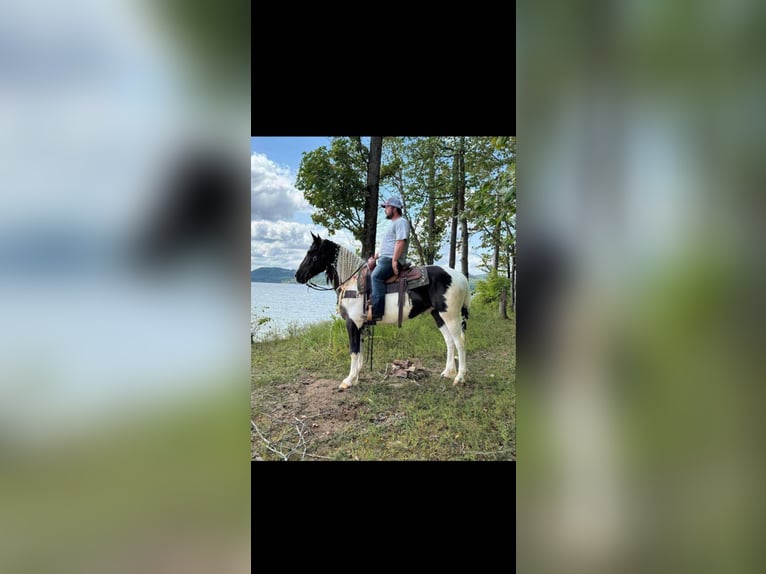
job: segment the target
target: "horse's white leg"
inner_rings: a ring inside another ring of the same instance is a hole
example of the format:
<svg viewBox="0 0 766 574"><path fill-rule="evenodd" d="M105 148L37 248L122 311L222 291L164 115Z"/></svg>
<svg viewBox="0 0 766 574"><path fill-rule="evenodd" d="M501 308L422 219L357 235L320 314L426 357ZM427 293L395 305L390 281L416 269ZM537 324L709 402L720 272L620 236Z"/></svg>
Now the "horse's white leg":
<svg viewBox="0 0 766 574"><path fill-rule="evenodd" d="M432 310L431 313L435 321L443 336L447 349L447 356L445 368L441 375L443 377L452 378L456 373L454 361L455 359L455 343L451 332L446 324L442 313L436 310Z"/></svg>
<svg viewBox="0 0 766 574"><path fill-rule="evenodd" d="M456 377L453 382L454 385L464 381L466 370L466 362L465 339L464 332L463 332L460 318L457 318L450 321L445 325L448 326L457 350L458 356L458 372Z"/></svg>
<svg viewBox="0 0 766 574"><path fill-rule="evenodd" d="M360 371L361 353L351 353L351 364L349 374L342 382L339 386L340 389L344 390L358 383L358 375Z"/></svg>
<svg viewBox="0 0 766 574"><path fill-rule="evenodd" d="M358 376L362 366L361 345L361 339L359 329L351 319L346 320L349 337L349 343L351 354L351 364L349 374L342 382L339 386L339 389L344 390L358 383Z"/></svg>
<svg viewBox="0 0 766 574"><path fill-rule="evenodd" d="M455 343L452 334L446 324L442 324L439 328L444 338L447 349L447 355L445 368L440 376L450 378L456 376L455 362Z"/></svg>

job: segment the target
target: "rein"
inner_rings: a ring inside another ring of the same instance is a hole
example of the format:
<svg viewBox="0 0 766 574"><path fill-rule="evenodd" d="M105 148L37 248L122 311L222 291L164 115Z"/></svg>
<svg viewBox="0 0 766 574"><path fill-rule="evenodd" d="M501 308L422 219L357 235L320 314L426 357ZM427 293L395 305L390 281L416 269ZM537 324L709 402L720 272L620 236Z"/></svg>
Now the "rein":
<svg viewBox="0 0 766 574"><path fill-rule="evenodd" d="M367 355L367 360L368 368L372 373L373 369L373 353L374 331L374 325L364 325L362 332L362 340L366 339L367 347L366 351Z"/></svg>
<svg viewBox="0 0 766 574"><path fill-rule="evenodd" d="M320 286L315 284L308 280L306 284L309 288L319 291L323 291L338 290L341 286L347 282L363 268L368 262L364 262L344 280L342 281L339 280L339 285L337 288L332 286ZM339 277L335 263L333 263L333 269L335 272L336 277Z"/></svg>
<svg viewBox="0 0 766 574"><path fill-rule="evenodd" d="M317 285L309 280L306 283L307 287L317 291L327 291L334 290L337 289L333 286L327 287L326 285L325 287ZM336 277L338 277L337 267L336 269L339 251L336 251L335 256L331 265Z"/></svg>
<svg viewBox="0 0 766 574"><path fill-rule="evenodd" d="M307 287L308 287L314 290L321 291L326 291L335 290L335 288L331 286L320 286L315 284L310 281L306 282Z"/></svg>

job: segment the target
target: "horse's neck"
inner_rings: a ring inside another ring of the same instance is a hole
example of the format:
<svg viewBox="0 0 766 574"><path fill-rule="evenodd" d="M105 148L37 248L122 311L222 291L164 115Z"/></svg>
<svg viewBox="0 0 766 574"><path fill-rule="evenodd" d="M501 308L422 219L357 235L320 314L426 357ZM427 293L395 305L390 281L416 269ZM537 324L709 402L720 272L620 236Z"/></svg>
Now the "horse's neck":
<svg viewBox="0 0 766 574"><path fill-rule="evenodd" d="M347 249L343 247L339 246L338 253L338 259L336 265L336 269L338 276L338 281L346 281L363 265L363 260Z"/></svg>

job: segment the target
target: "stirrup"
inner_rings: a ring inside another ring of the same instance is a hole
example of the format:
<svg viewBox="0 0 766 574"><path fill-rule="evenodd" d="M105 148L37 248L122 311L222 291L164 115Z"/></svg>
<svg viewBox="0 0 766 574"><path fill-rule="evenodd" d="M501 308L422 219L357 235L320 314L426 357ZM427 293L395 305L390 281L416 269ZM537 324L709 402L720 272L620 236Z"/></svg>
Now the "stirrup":
<svg viewBox="0 0 766 574"><path fill-rule="evenodd" d="M371 306L369 307L368 308L368 312L365 318L366 319L364 323L365 325L369 325L372 326L376 325L378 321L382 320L383 316L382 316L375 318L373 315L373 311Z"/></svg>

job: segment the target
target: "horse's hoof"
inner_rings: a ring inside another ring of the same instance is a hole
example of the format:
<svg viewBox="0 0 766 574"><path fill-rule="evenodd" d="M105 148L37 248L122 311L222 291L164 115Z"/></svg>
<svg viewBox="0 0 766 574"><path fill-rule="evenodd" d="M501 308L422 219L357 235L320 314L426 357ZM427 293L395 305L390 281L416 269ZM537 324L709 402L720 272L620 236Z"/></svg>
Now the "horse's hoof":
<svg viewBox="0 0 766 574"><path fill-rule="evenodd" d="M441 373L441 377L450 378L455 377L456 373L457 375L456 371L448 371L446 370Z"/></svg>
<svg viewBox="0 0 766 574"><path fill-rule="evenodd" d="M456 386L461 383L465 381L464 380L462 377L456 377L453 382L453 386Z"/></svg>
<svg viewBox="0 0 766 574"><path fill-rule="evenodd" d="M345 390L349 388L354 384L353 382L349 382L345 380L337 387L341 390Z"/></svg>

